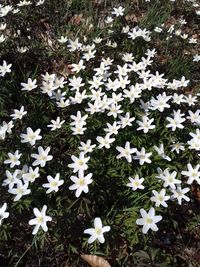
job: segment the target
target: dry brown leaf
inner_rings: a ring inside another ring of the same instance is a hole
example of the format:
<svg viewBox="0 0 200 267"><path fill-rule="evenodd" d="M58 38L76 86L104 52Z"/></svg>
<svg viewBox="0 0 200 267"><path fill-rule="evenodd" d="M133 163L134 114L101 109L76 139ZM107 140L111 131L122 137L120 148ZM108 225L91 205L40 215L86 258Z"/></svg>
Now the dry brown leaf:
<svg viewBox="0 0 200 267"><path fill-rule="evenodd" d="M95 255L81 254L81 258L87 262L91 267L111 267L111 266L108 261L107 261L101 257Z"/></svg>
<svg viewBox="0 0 200 267"><path fill-rule="evenodd" d="M86 20L83 18L83 14L76 14L71 18L70 23L71 21L72 25L77 25L78 26L83 22Z"/></svg>
<svg viewBox="0 0 200 267"><path fill-rule="evenodd" d="M62 61L57 61L59 62L54 62L53 67L53 72L57 73L58 74L59 74L65 78L67 78L69 74L74 74L74 72L70 69L72 69L72 65L68 64L67 63Z"/></svg>
<svg viewBox="0 0 200 267"><path fill-rule="evenodd" d="M138 17L134 14L129 14L125 16L126 21L129 22L138 22Z"/></svg>

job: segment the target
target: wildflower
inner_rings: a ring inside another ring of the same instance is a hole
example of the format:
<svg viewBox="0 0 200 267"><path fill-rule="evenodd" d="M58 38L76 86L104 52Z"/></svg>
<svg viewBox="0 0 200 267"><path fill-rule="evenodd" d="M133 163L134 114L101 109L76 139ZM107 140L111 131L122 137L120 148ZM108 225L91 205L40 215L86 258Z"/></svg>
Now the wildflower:
<svg viewBox="0 0 200 267"><path fill-rule="evenodd" d="M142 165L146 162L149 163L151 163L151 160L148 158L152 155L151 151L150 153L145 153L145 149L146 148L142 147L141 151L138 151L137 149L136 153L137 155L132 158L135 159L139 160L139 164Z"/></svg>
<svg viewBox="0 0 200 267"><path fill-rule="evenodd" d="M25 91L31 91L36 88L37 88L37 83L36 85L37 80L36 79L32 80L31 78L28 78L28 82L26 83L21 83L22 89L20 90Z"/></svg>
<svg viewBox="0 0 200 267"><path fill-rule="evenodd" d="M23 6L27 6L32 4L31 1L23 0L24 1L21 1L16 5L20 7Z"/></svg>
<svg viewBox="0 0 200 267"><path fill-rule="evenodd" d="M41 140L43 138L41 137L43 136L39 135L41 131L41 129L37 129L35 132L29 127L26 129L27 133L25 134L20 134L21 139L22 138L21 142L24 143L30 143L31 146L34 146L37 140Z"/></svg>
<svg viewBox="0 0 200 267"><path fill-rule="evenodd" d="M7 203L5 203L1 206L0 211L0 226L2 223L3 219L10 217L9 216L9 212L6 212L7 207Z"/></svg>
<svg viewBox="0 0 200 267"><path fill-rule="evenodd" d="M122 128L124 128L128 126L132 126L132 122L136 119L134 117L130 117L130 113L128 111L123 118L123 116L119 116L120 120L118 123L120 124Z"/></svg>
<svg viewBox="0 0 200 267"><path fill-rule="evenodd" d="M48 155L49 151L50 151L50 147L48 147L44 150L40 145L38 148L38 154L31 154L31 157L36 159L33 163L32 165L34 166L41 165L39 166L43 167L45 166L47 161L49 161L53 159L53 156L52 155Z"/></svg>
<svg viewBox="0 0 200 267"><path fill-rule="evenodd" d="M171 158L166 155L164 151L164 146L162 143L159 147L155 146L154 147L154 148L158 154L160 156L164 159L168 160L166 161L171 161Z"/></svg>
<svg viewBox="0 0 200 267"><path fill-rule="evenodd" d="M3 65L0 65L0 76L5 76L6 73L10 73L11 72L11 68L12 64L9 64L9 66L5 60L3 61Z"/></svg>
<svg viewBox="0 0 200 267"><path fill-rule="evenodd" d="M81 77L77 77L73 76L72 78L69 78L69 83L70 81L69 86L73 88L69 89L72 91L74 90L78 90L86 84L82 83L82 79Z"/></svg>
<svg viewBox="0 0 200 267"><path fill-rule="evenodd" d="M61 186L64 182L64 180L60 180L60 175L61 174L57 173L54 179L52 176L48 175L47 177L48 183L41 185L45 188L49 188L48 189L46 192L47 194L52 192L53 191L57 192L59 190L59 186Z"/></svg>
<svg viewBox="0 0 200 267"><path fill-rule="evenodd" d="M172 147L171 152L176 151L177 154L181 153L180 152L180 150L184 151L185 149L184 145L183 144L178 142L174 142L171 146Z"/></svg>
<svg viewBox="0 0 200 267"><path fill-rule="evenodd" d="M58 39L57 40L58 42L62 44L66 43L68 39L67 36L62 36Z"/></svg>
<svg viewBox="0 0 200 267"><path fill-rule="evenodd" d="M63 126L61 125L66 121L64 120L61 121L59 116L58 118L57 116L56 120L51 120L51 123L53 123L46 126L52 129L50 130L53 131L57 129L59 129Z"/></svg>
<svg viewBox="0 0 200 267"><path fill-rule="evenodd" d="M28 182L33 183L37 177L38 178L40 176L39 171L39 167L37 167L34 169L31 167L30 166L27 173L26 171L23 175L22 173L22 177L24 181L24 182Z"/></svg>
<svg viewBox="0 0 200 267"><path fill-rule="evenodd" d="M106 122L107 128L104 128L104 131L111 135L113 134L116 135L118 134L118 130L122 127L119 125L118 126L116 120L113 124L107 123Z"/></svg>
<svg viewBox="0 0 200 267"><path fill-rule="evenodd" d="M111 138L110 135L111 134L106 134L106 135L105 137L97 136L96 140L99 142L99 146L97 147L101 148L106 147L104 148L108 149L110 148L110 144L114 142L115 140L115 138Z"/></svg>
<svg viewBox="0 0 200 267"><path fill-rule="evenodd" d="M7 129L7 125L3 125L5 126L0 126L0 140L4 140L6 136Z"/></svg>
<svg viewBox="0 0 200 267"><path fill-rule="evenodd" d="M116 16L117 17L125 15L124 14L124 10L126 9L121 6L117 7L119 8L114 8L114 11L113 9L112 14Z"/></svg>
<svg viewBox="0 0 200 267"><path fill-rule="evenodd" d="M82 70L86 69L85 68L83 60L80 60L78 64L72 64L72 71L78 73Z"/></svg>
<svg viewBox="0 0 200 267"><path fill-rule="evenodd" d="M176 189L172 189L173 196L172 194L171 199L173 199L171 200L176 199L178 200L178 204L181 205L182 203L182 199L183 199L188 202L190 201L190 198L185 195L186 193L190 191L190 189L188 188L181 189L181 188L179 185Z"/></svg>
<svg viewBox="0 0 200 267"><path fill-rule="evenodd" d="M168 206L166 202L166 201L170 199L170 196L166 196L165 193L166 195L166 191L167 190L163 189L159 192L155 191L157 190L152 190L152 192L154 196L153 196L149 199L154 202L155 202L155 206L158 207L161 205L164 207L167 207Z"/></svg>
<svg viewBox="0 0 200 267"><path fill-rule="evenodd" d="M92 183L94 181L90 178L92 177L92 173L90 173L85 176L84 175L84 171L79 171L78 176L79 177L75 176L71 176L70 178L72 182L74 182L75 183L68 188L71 190L76 190L75 194L77 198L78 197L80 196L82 192L86 193L90 192L89 191L88 185Z"/></svg>
<svg viewBox="0 0 200 267"><path fill-rule="evenodd" d="M142 217L142 218L136 220L136 224L138 225L142 225L143 226L142 231L145 235L147 233L149 229L152 229L154 231L158 231L158 228L156 224L157 223L162 220L162 216L156 216L155 213L155 209L152 207L148 212L148 214L144 209L140 209L140 213Z"/></svg>
<svg viewBox="0 0 200 267"><path fill-rule="evenodd" d="M126 159L129 163L132 162L132 158L131 154L135 153L138 150L135 148L130 148L130 142L127 141L125 144L125 148L117 146L116 148L120 153L121 154L117 155L117 159L122 158L120 157L125 157Z"/></svg>
<svg viewBox="0 0 200 267"><path fill-rule="evenodd" d="M137 122L140 127L137 128L138 131L143 130L144 133L147 133L150 129L154 129L155 127L155 125L152 125L152 123L154 120L154 118L150 119L145 115L143 116L142 117L142 121L137 120L136 122Z"/></svg>
<svg viewBox="0 0 200 267"><path fill-rule="evenodd" d="M184 114L180 113L181 111L179 110L175 111L174 109L173 114L173 118L169 117L166 118L169 122L170 123L165 126L168 128L172 128L172 131L175 131L177 127L178 128L182 129L185 127L182 124L183 121L184 123L185 119L184 117L183 119Z"/></svg>
<svg viewBox="0 0 200 267"><path fill-rule="evenodd" d="M164 185L162 186L167 187L169 186L171 189L175 189L177 187L174 185L178 184L181 184L181 181L177 179L175 179L175 178L177 174L176 170L175 172L174 170L171 174L168 169L168 168L166 169L162 172L159 174L158 178L160 178L164 181Z"/></svg>
<svg viewBox="0 0 200 267"><path fill-rule="evenodd" d="M23 116L27 114L27 111L24 111L24 106L23 106L19 109L21 110L14 109L14 113L10 115L13 119L14 120L18 119L22 119Z"/></svg>
<svg viewBox="0 0 200 267"><path fill-rule="evenodd" d="M21 180L18 180L16 184L17 184L17 187L15 188L11 188L7 191L10 193L16 195L14 199L14 201L16 201L20 200L22 196L30 194L31 190L29 189L28 188L29 184L30 183L26 182L23 184Z"/></svg>
<svg viewBox="0 0 200 267"><path fill-rule="evenodd" d="M144 180L143 176L142 178L139 178L139 175L136 175L134 178L130 177L129 178L130 183L127 184L127 186L132 188L133 192L134 191L138 189L144 189L144 186L142 184Z"/></svg>
<svg viewBox="0 0 200 267"><path fill-rule="evenodd" d="M19 179L18 178L18 172L19 174L18 170L16 170L12 173L8 170L6 170L6 177L8 177L4 180L3 181L2 186L7 186L8 184L9 188L9 189L13 188L15 184L16 184Z"/></svg>
<svg viewBox="0 0 200 267"><path fill-rule="evenodd" d="M96 146L96 144L91 145L91 141L89 138L86 143L82 142L80 142L80 145L82 145L78 147L79 149L80 150L84 152L86 154L92 152L93 150Z"/></svg>
<svg viewBox="0 0 200 267"><path fill-rule="evenodd" d="M74 163L68 164L69 169L70 168L73 168L73 171L74 173L82 171L89 169L88 168L87 162L89 161L90 157L85 157L85 153L84 152L80 152L79 157L77 157L73 155L71 156L71 160L72 159Z"/></svg>
<svg viewBox="0 0 200 267"><path fill-rule="evenodd" d="M4 163L5 164L10 164L10 168L12 168L16 166L17 164L17 166L20 165L20 160L19 160L22 154L19 154L19 150L17 150L13 153L15 154L9 153L8 154L9 159L5 160Z"/></svg>
<svg viewBox="0 0 200 267"><path fill-rule="evenodd" d="M83 233L91 235L89 239L88 238L88 242L89 244L94 242L97 239L100 243L104 243L105 241L104 235L102 235L106 232L109 232L110 230L110 226L103 226L102 223L101 219L98 217L94 219L94 228L90 228L83 231L85 232Z"/></svg>
<svg viewBox="0 0 200 267"><path fill-rule="evenodd" d="M189 170L185 171L182 171L181 174L188 177L187 183L190 184L194 183L192 182L195 181L199 184L200 184L200 169L199 171L200 166L198 163L195 167L191 167L193 166L189 163L187 165L187 169Z"/></svg>
<svg viewBox="0 0 200 267"><path fill-rule="evenodd" d="M49 216L46 216L46 213L47 207L45 204L40 212L37 208L34 208L33 211L36 218L29 220L29 225L35 225L34 230L33 228L32 234L35 235L38 231L40 227L46 232L48 231L47 222L52 220L53 219Z"/></svg>

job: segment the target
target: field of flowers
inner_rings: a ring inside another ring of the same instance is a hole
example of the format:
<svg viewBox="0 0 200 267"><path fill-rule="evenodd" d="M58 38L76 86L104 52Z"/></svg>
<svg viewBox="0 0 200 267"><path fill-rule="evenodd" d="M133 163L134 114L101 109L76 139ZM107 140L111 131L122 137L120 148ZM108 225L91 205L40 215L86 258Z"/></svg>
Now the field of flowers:
<svg viewBox="0 0 200 267"><path fill-rule="evenodd" d="M200 4L198 0L46 0L3 0L0 5L0 168L0 266L23 267L87 267L146 267L200 267L200 61Z"/></svg>

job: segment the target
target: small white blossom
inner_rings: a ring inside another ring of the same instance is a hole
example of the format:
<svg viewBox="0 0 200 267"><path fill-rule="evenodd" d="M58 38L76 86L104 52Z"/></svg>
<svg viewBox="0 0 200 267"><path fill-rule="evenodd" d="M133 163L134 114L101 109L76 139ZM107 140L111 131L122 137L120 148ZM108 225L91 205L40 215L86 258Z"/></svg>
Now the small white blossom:
<svg viewBox="0 0 200 267"><path fill-rule="evenodd" d="M104 243L105 241L104 235L102 235L106 232L109 232L110 230L110 226L104 226L103 227L102 222L100 218L95 218L94 221L94 228L90 228L85 230L84 231L85 234L89 234L90 235L90 239L89 237L88 242L89 244L94 242L97 239L100 243Z"/></svg>
<svg viewBox="0 0 200 267"><path fill-rule="evenodd" d="M40 212L37 208L34 208L33 211L36 218L29 220L29 225L35 225L34 230L33 228L32 234L35 235L38 231L40 227L46 232L48 231L47 222L52 220L52 218L51 217L46 215L47 206L45 204Z"/></svg>
<svg viewBox="0 0 200 267"><path fill-rule="evenodd" d="M158 231L158 228L156 224L157 223L162 220L162 216L156 216L155 213L155 209L152 207L148 212L148 214L144 209L140 209L140 213L142 217L142 218L136 220L136 224L138 225L142 225L143 226L142 231L145 235L147 233L149 229L152 229L154 231Z"/></svg>

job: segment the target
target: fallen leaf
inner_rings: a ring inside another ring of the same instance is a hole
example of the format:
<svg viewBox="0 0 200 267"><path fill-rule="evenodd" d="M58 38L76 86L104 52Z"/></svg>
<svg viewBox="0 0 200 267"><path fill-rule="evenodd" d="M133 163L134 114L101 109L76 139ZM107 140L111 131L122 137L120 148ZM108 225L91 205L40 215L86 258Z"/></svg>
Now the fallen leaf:
<svg viewBox="0 0 200 267"><path fill-rule="evenodd" d="M83 22L86 20L83 18L83 14L78 14L80 15L76 14L71 18L70 23L71 21L72 25L77 25L78 26Z"/></svg>
<svg viewBox="0 0 200 267"><path fill-rule="evenodd" d="M81 254L81 258L87 262L91 267L111 267L111 266L108 261L107 261L103 258L95 255Z"/></svg>

